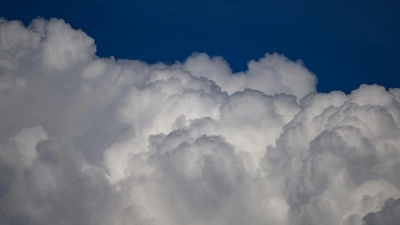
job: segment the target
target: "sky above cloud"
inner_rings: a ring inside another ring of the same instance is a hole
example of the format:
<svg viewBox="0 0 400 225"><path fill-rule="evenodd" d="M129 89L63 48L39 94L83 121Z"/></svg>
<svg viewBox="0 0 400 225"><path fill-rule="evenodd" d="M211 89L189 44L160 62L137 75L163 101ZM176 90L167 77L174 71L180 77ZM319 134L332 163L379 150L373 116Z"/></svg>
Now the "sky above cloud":
<svg viewBox="0 0 400 225"><path fill-rule="evenodd" d="M0 15L10 20L21 20L26 26L36 17L65 19L74 29L81 29L97 41L97 56L131 59L140 59L149 63L162 62L172 64L177 60L183 61L194 52L205 52L211 56L223 56L235 73L246 70L248 61L263 57L266 52L278 52L293 60L302 59L310 71L318 74L317 91L326 93L335 90L340 90L348 94L362 84L376 84L391 88L400 87L398 64L400 60L400 25L400 1L396 0L371 1L347 0L324 1L308 0L304 1L234 0L227 1L221 0L186 1L182 0L150 0L144 1L110 0L64 1L38 0L34 1L21 0L5 1L0 9Z"/></svg>
<svg viewBox="0 0 400 225"><path fill-rule="evenodd" d="M134 224L147 225L254 224L311 225L323 224L330 225L395 224L399 221L400 171L400 89L373 85L362 85L348 94L338 91L327 93L317 93L317 76L307 68L301 60L294 61L278 53L267 53L263 57L249 61L246 70L235 72L224 58L210 56L205 53L194 53L184 60L168 64L97 56L95 40L83 31L74 29L65 20L37 18L26 26L20 21L0 19L0 224L11 225L33 224L116 225Z"/></svg>

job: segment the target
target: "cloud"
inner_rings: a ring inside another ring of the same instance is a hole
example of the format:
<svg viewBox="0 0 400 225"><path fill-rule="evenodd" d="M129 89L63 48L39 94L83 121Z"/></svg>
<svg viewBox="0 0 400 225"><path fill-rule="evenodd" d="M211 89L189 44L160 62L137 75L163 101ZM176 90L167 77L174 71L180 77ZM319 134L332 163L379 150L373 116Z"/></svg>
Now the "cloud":
<svg viewBox="0 0 400 225"><path fill-rule="evenodd" d="M368 213L367 215L363 217L363 221L364 221L366 225L385 224L390 225L399 224L400 222L400 199L395 200L391 198L386 201L385 202L381 210L377 212Z"/></svg>
<svg viewBox="0 0 400 225"><path fill-rule="evenodd" d="M82 31L73 29L62 20L34 19L28 27L19 22L0 19L0 224L116 224L166 225L193 224L282 224L290 225L313 224L344 224L349 225L372 224L395 221L400 195L400 126L400 89L389 89L376 85L362 85L348 95L338 91L323 93L316 93L316 76L309 71L301 61L294 62L280 54L267 54L262 58L248 62L248 70L233 74L227 62L222 57L211 57L204 53L195 53L186 60L169 65L162 63L150 64L140 61L97 57L94 40Z"/></svg>

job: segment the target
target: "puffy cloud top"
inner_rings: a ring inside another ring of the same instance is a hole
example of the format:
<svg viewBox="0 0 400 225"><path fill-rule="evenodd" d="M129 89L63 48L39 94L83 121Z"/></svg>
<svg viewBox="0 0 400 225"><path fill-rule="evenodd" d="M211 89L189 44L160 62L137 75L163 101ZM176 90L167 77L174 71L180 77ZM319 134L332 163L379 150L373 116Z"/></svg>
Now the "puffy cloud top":
<svg viewBox="0 0 400 225"><path fill-rule="evenodd" d="M280 54L266 54L263 58L249 62L247 71L233 74L227 62L222 57L210 57L204 53L194 53L186 61L168 65L162 63L150 64L136 60L120 60L96 57L95 41L80 30L75 30L62 20L35 19L27 28L20 21L0 20L0 224L10 225L29 224L119 225L130 224L150 225L251 224L313 225L324 224L328 225L397 224L399 220L400 170L400 89L387 89L377 85L363 85L348 95L338 91L327 93L316 93L317 78L299 61L294 62Z"/></svg>

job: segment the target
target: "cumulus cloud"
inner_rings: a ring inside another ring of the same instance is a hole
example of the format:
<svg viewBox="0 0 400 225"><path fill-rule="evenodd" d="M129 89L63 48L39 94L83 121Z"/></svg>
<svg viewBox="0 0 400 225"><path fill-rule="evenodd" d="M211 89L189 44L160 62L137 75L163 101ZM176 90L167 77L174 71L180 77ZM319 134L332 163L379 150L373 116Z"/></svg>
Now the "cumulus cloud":
<svg viewBox="0 0 400 225"><path fill-rule="evenodd" d="M331 225L393 224L398 223L400 188L400 89L389 89L376 85L363 85L347 95L339 91L324 93L316 93L316 76L308 70L301 61L293 61L280 54L266 54L262 59L249 61L247 71L233 73L226 61L220 57L211 57L204 53L195 53L183 62L166 65L162 63L150 64L140 61L97 57L94 40L82 31L74 29L62 20L34 19L28 27L19 22L0 19L0 224L86 224L122 225L127 224L155 225L204 224L232 225L236 224Z"/></svg>
<svg viewBox="0 0 400 225"><path fill-rule="evenodd" d="M399 224L400 222L400 199L395 200L391 198L384 203L384 205L380 211L376 212L369 213L362 219L365 221L366 225L385 224L390 225Z"/></svg>

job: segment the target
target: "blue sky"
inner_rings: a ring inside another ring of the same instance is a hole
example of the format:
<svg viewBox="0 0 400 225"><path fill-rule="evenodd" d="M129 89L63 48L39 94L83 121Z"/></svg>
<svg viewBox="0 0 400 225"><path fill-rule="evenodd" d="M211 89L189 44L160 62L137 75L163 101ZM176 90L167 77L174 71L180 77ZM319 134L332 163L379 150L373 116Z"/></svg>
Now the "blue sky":
<svg viewBox="0 0 400 225"><path fill-rule="evenodd" d="M399 68L400 60L400 0L368 1L319 1L315 0L297 1L260 1L256 0L238 1L183 1L179 0L163 1L84 1L31 1L17 0L8 2L0 8L0 16L10 19L18 19L27 24L35 17L49 18L54 17L63 19L77 29L81 29L96 40L97 48L97 55L104 57L114 56L118 58L140 59L150 63L160 61L171 63L177 60L184 60L193 52L205 52L210 55L221 55L228 61L234 71L245 71L247 61L261 57L267 52L278 52L294 60L299 59L303 60L307 68L317 74L319 81L318 92L328 92L332 90L341 90L348 93L363 83L383 85L388 88L400 86Z"/></svg>

